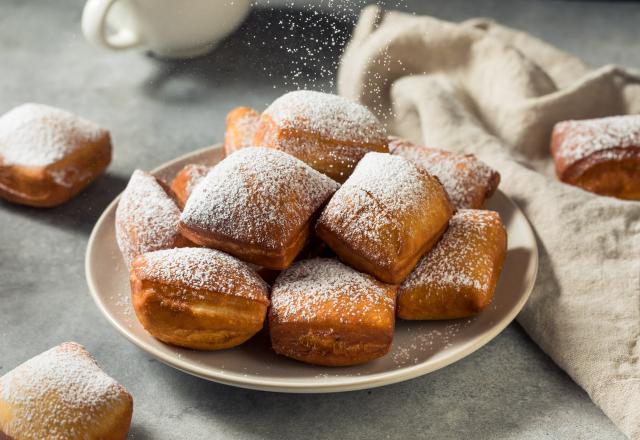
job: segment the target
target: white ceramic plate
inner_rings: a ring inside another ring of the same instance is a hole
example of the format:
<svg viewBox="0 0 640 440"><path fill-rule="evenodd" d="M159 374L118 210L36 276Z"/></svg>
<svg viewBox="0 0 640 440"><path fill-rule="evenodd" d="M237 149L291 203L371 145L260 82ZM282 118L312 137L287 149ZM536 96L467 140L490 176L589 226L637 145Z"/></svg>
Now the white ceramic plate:
<svg viewBox="0 0 640 440"><path fill-rule="evenodd" d="M114 223L117 198L109 205L96 224L90 238L86 255L86 273L90 291L99 308L113 326L129 340L159 360L182 371L213 381L245 388L273 391L306 393L335 392L371 388L415 378L453 363L480 348L496 336L514 319L529 297L537 274L538 252L534 235L524 215L508 197L498 191L488 203L487 209L499 211L508 231L508 250L502 274L491 305L479 316L469 319L447 321L415 322L397 321L392 351L385 357L360 366L339 368L316 367L297 362L277 355L270 349L268 335L262 332L243 345L229 350L213 352L201 352L178 348L159 342L146 332L138 322L130 305L128 275L115 239ZM169 181L187 163L216 164L224 155L221 147L210 147L181 157L154 170L154 174Z"/></svg>

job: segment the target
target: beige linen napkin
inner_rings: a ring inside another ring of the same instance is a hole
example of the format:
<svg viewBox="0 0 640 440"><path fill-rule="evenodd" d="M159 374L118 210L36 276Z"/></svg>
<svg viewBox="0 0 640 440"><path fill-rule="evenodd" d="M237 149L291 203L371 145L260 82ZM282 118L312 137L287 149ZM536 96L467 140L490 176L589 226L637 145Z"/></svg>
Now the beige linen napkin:
<svg viewBox="0 0 640 440"><path fill-rule="evenodd" d="M388 120L394 133L433 147L475 153L502 173L501 189L514 199L525 212L536 231L540 253L540 269L533 295L517 319L532 338L565 370L630 438L640 438L640 202L626 202L598 196L558 182L553 174L549 148L550 131L556 121L640 112L640 73L610 65L591 71L580 60L526 34L480 19L457 24L430 18L383 11L374 6L364 10L343 59L339 75L339 93L362 102Z"/></svg>

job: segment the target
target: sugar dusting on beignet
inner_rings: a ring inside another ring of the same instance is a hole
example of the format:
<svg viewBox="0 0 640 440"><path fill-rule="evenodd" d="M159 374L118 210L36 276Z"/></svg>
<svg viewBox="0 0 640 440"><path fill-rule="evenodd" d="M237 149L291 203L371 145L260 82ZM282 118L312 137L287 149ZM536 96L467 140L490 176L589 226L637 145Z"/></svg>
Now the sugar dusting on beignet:
<svg viewBox="0 0 640 440"><path fill-rule="evenodd" d="M507 238L505 229L497 212L481 210L460 210L450 220L448 229L438 244L424 256L413 271L401 285L398 294L398 317L405 319L449 319L475 315L487 307L491 300L501 271L506 252Z"/></svg>
<svg viewBox="0 0 640 440"><path fill-rule="evenodd" d="M393 338L395 307L395 294L397 287L381 283L371 276L357 271L333 259L319 258L297 262L279 276L273 286L270 313L270 330L273 347L277 353L309 363L328 366L353 365L369 361L388 353Z"/></svg>
<svg viewBox="0 0 640 440"><path fill-rule="evenodd" d="M131 419L133 402L131 397L125 388L101 370L91 355L79 344L68 342L60 345L32 358L0 378L0 430L10 438L21 439L47 439L52 440L91 439L120 440L126 438Z"/></svg>
<svg viewBox="0 0 640 440"><path fill-rule="evenodd" d="M275 100L262 114L255 138L256 145L279 149L297 157L319 171L340 182L345 181L361 158L370 151L388 152L386 133L385 129L372 112L364 106L340 96L313 91L302 90L288 93Z"/></svg>
<svg viewBox="0 0 640 440"><path fill-rule="evenodd" d="M446 191L455 209L478 209L482 207L486 199L492 196L501 181L499 173L471 154L460 154L444 150L420 146L399 138L390 138L389 148L393 154L401 156L411 161L439 179Z"/></svg>

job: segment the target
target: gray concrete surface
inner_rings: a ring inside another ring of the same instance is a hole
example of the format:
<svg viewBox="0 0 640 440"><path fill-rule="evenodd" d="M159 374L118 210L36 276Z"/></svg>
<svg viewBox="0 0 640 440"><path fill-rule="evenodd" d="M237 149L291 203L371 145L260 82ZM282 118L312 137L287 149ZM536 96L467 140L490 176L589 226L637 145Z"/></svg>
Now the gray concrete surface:
<svg viewBox="0 0 640 440"><path fill-rule="evenodd" d="M224 114L234 105L245 104L260 108L291 86L280 78L292 59L278 48L275 31L264 26L284 11L257 10L244 28L209 56L190 62L169 63L150 59L137 52L109 53L88 46L81 36L79 26L82 0L0 0L0 113L28 100L59 106L95 120L112 129L116 157L106 176L66 206L50 210L35 210L0 202L0 376L31 356L65 340L75 340L87 346L106 371L123 383L134 394L135 408L131 439L377 438L582 439L618 439L624 437L584 393L536 347L517 324L512 324L499 337L475 354L447 368L416 380L372 390L331 395L288 395L248 391L211 383L176 371L152 359L116 333L93 304L86 287L83 262L88 234L103 208L122 189L135 166L150 169L178 155L222 139ZM530 32L579 55L594 65L613 62L640 67L639 34L640 4L606 2L461 0L442 2L417 0L405 2L404 9L455 20L476 16L488 16ZM326 78L315 85L329 87ZM268 37L250 37L257 32Z"/></svg>

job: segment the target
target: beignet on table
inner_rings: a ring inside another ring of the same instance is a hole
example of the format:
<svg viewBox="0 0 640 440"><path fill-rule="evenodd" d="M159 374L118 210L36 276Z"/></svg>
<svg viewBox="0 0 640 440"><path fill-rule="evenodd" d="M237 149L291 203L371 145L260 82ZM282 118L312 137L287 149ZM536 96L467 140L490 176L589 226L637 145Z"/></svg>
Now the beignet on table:
<svg viewBox="0 0 640 440"><path fill-rule="evenodd" d="M107 130L92 122L60 109L40 104L29 104L18 106L0 117L0 197L11 202L36 207L54 207L71 199L103 173L111 161L111 138Z"/></svg>
<svg viewBox="0 0 640 440"><path fill-rule="evenodd" d="M640 200L640 115L627 115L585 120L573 120L560 122L554 126L551 141L551 152L555 161L555 167L558 178L564 182L598 194L630 200Z"/></svg>
<svg viewBox="0 0 640 440"><path fill-rule="evenodd" d="M66 342L36 356L0 377L0 438L20 440L33 439L63 440L80 439L124 440L129 430L133 408L133 400L127 390L104 372L85 348L74 342Z"/></svg>

